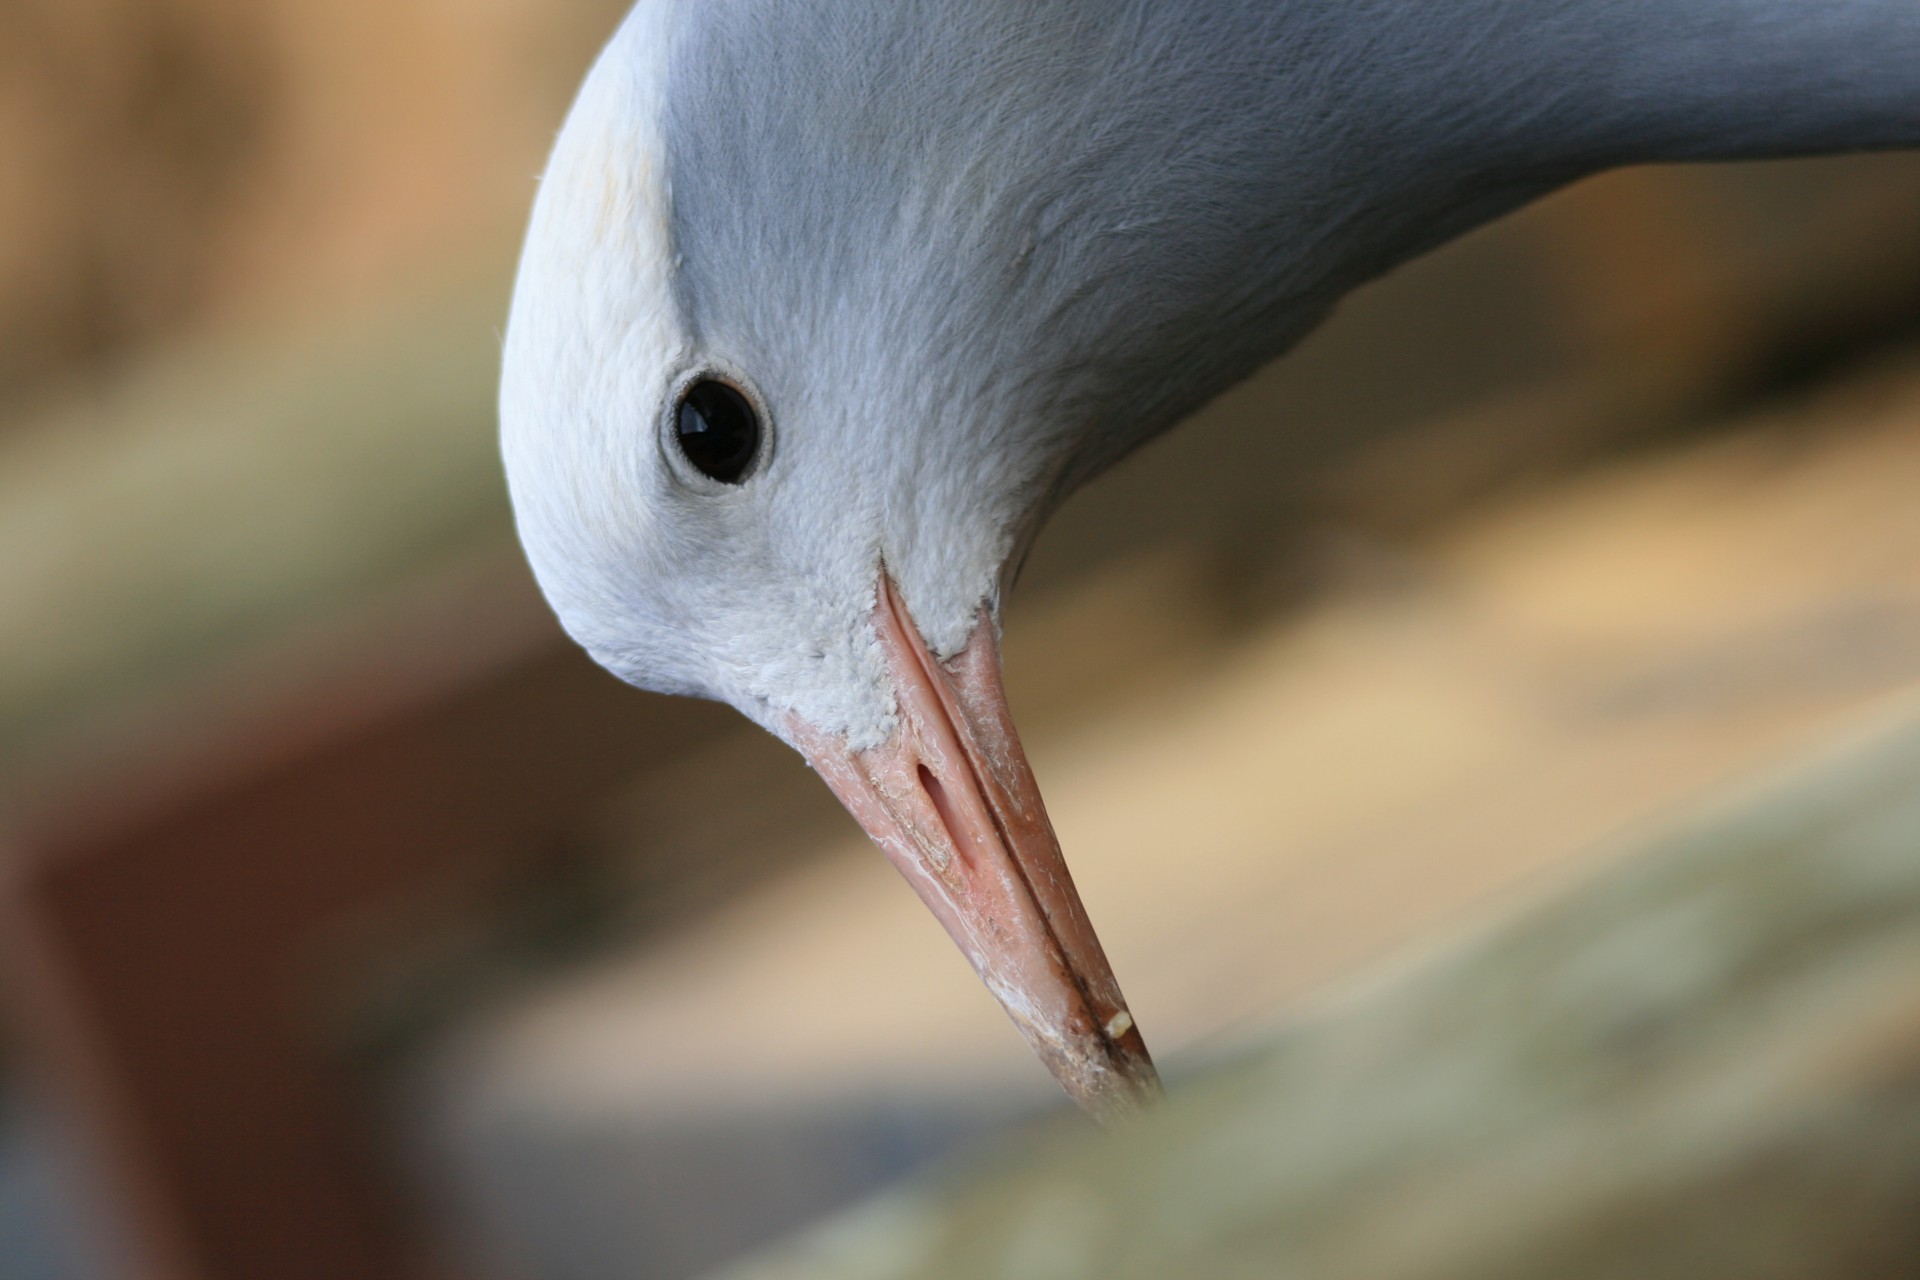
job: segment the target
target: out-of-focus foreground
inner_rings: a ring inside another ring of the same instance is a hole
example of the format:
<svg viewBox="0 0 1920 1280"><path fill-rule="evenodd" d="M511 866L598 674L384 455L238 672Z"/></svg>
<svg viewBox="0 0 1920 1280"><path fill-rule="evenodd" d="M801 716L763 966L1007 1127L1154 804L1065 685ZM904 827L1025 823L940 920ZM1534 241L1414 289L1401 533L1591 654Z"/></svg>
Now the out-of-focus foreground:
<svg viewBox="0 0 1920 1280"><path fill-rule="evenodd" d="M514 551L492 448L492 378L513 245L546 139L617 5L154 2L33 0L0 16L0 164L27 178L0 191L0 950L10 991L0 1132L0 1272L8 1276L664 1278L692 1275L1055 1105L1043 1074L931 922L795 757L722 709L633 693L590 668L547 619ZM1768 1140L1782 1107L1872 1078L1875 1123L1822 1128L1821 1167L1912 1174L1882 1139L1914 1121L1916 1037L1883 983L1887 947L1913 946L1907 827L1832 802L1879 763L1760 806L1745 833L1816 811L1833 837L1834 895L1774 916L1741 894L1818 879L1821 845L1792 875L1698 862L1716 897L1660 898L1665 854L1463 953L1451 938L1591 875L1680 810L1901 706L1920 667L1920 158L1875 158L1618 174L1580 186L1370 288L1307 345L1075 500L1042 542L1007 620L1009 690L1088 905L1174 1091L1199 1100L1135 1142L1141 1188L1183 1164L1231 1173L1251 1147L1209 1134L1297 1135L1325 1098L1219 1062L1269 1054L1274 1068L1353 1080L1320 1133L1351 1232L1313 1237L1318 1264L1391 1275L1388 1229L1404 1244L1567 1167L1644 1168L1636 1205L1673 1186L1783 1187L1839 1220L1863 1202L1859 1181L1767 1177L1814 1148ZM973 1193L965 1274L1078 1275L1114 1239L1116 1147L1089 1158L1070 1141L1044 1170ZM1743 1074L1667 1053L1742 998L1766 1003L1747 1063L1800 1032L1834 1054ZM855 1254L881 1275L935 1265L938 1215L929 1202L866 1221ZM1559 1275L1648 1274L1630 1213L1555 1258ZM1647 1018L1603 1029L1541 1017L1526 992L1616 990ZM1551 1042L1510 1092L1473 1055L1505 1033ZM1159 1225L1233 1232L1246 1179L1183 1183L1217 1207ZM1447 1044L1459 1075L1392 1075L1400 1045ZM1272 1221L1325 1222L1319 1186L1274 1191ZM1671 1247L1674 1274L1774 1272ZM1479 1139L1533 1126L1547 1146L1486 1158ZM1339 995L1381 963L1409 974L1381 995ZM1810 1010L1859 1007L1858 1035L1827 1033ZM1653 1125L1661 1160L1605 1165ZM1514 1256L1457 1244L1464 1275ZM1266 1049L1303 1003L1320 1012Z"/></svg>

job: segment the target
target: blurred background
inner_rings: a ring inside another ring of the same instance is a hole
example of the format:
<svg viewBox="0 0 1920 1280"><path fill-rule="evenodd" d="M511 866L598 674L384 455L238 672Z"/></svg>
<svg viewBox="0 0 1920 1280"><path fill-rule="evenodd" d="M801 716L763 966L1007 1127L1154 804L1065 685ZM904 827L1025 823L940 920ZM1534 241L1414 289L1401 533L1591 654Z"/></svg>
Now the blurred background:
<svg viewBox="0 0 1920 1280"><path fill-rule="evenodd" d="M598 1280L689 1277L996 1133L1058 1112L1053 1087L942 934L797 759L726 710L626 690L572 652L542 609L515 551L493 449L492 382L517 238L547 144L620 3L517 0L16 0L0 9L0 952L10 998L0 1043L0 1275L31 1280L332 1276ZM1581 185L1364 290L1314 339L1072 502L1043 539L1007 618L1007 683L1065 847L1149 1042L1174 1081L1257 1040L1299 1003L1510 899L1596 864L1618 835L1825 737L1920 678L1920 160L1889 156L1620 173Z"/></svg>

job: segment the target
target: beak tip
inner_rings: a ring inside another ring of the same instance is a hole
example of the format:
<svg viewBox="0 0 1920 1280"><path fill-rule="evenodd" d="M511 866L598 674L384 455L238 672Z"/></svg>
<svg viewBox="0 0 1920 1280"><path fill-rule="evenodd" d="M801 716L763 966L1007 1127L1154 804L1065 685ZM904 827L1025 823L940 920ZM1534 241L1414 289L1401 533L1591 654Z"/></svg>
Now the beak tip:
<svg viewBox="0 0 1920 1280"><path fill-rule="evenodd" d="M1128 1023L1119 1034L1095 1035L1090 1043L1050 1046L1039 1054L1068 1096L1103 1127L1114 1128L1138 1117L1164 1099L1164 1087L1137 1029L1132 1026L1130 1016L1123 1013L1109 1021L1109 1026L1125 1017Z"/></svg>
<svg viewBox="0 0 1920 1280"><path fill-rule="evenodd" d="M1123 1069L1101 1068L1091 1079L1080 1075L1067 1090L1077 1104L1102 1128L1118 1128L1139 1118L1164 1099L1164 1092L1157 1074L1146 1059L1138 1058ZM1067 1083L1069 1077L1061 1076L1062 1084Z"/></svg>

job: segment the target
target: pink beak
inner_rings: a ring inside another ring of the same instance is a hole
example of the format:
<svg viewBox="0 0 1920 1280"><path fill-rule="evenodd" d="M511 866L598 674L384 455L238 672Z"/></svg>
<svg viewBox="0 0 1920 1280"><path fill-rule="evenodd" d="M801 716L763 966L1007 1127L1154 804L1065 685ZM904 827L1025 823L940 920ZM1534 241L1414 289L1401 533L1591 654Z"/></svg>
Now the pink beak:
<svg viewBox="0 0 1920 1280"><path fill-rule="evenodd" d="M810 762L930 908L1068 1095L1103 1124L1134 1113L1161 1093L1158 1076L1072 881L1005 702L994 626L985 612L965 648L946 665L934 660L884 572L874 621L899 707L898 725L890 741L857 753L841 741L795 721L793 737Z"/></svg>

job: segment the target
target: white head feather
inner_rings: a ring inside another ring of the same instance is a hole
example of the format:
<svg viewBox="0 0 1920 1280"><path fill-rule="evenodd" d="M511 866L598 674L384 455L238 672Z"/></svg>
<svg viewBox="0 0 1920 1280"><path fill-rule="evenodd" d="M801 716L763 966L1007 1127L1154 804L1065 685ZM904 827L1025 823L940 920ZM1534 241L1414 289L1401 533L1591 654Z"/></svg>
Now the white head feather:
<svg viewBox="0 0 1920 1280"><path fill-rule="evenodd" d="M990 218L1003 184L981 180L982 134L1022 124L995 111L942 108L960 164L929 152L912 123L892 119L881 143L849 157L865 135L843 117L852 108L883 119L891 108L859 66L793 68L748 18L730 26L726 5L642 0L592 70L561 133L534 209L507 333L501 403L504 458L521 536L540 584L568 631L603 665L638 686L722 698L784 737L789 714L862 746L885 738L894 712L869 620L884 565L934 653L955 653L998 600L1005 566L1061 485L1068 414L1050 396L1073 380L1043 375L1049 349L1032 336L1048 317L1007 274L1043 282L1028 224ZM698 474L673 444L670 425L680 389L715 371L748 393L762 412L768 439L743 484L721 485ZM839 119L808 131L826 153L798 157L766 120L790 116L792 102ZM728 92L741 62L762 66L753 103ZM818 53L836 45L831 31L816 32ZM946 92L977 97L977 87L955 81ZM759 111L745 126L725 114Z"/></svg>
<svg viewBox="0 0 1920 1280"><path fill-rule="evenodd" d="M723 698L783 736L790 715L861 746L886 737L893 711L869 622L883 565L934 653L955 653L998 597L1007 565L1051 505L1094 472L1284 348L1359 280L1566 177L1566 164L1520 165L1533 130L1551 134L1579 103L1509 110L1507 99L1540 77L1499 71L1511 23L1486 4L1474 39L1435 39L1438 9L1384 2L1277 4L1270 0L641 0L590 75L560 137L534 210L507 337L501 407L506 467L522 536L539 581L567 629L603 664L637 685ZM687 381L715 371L748 392L769 425L763 454L738 486L706 481L674 446L669 423Z"/></svg>
<svg viewBox="0 0 1920 1280"><path fill-rule="evenodd" d="M697 332L680 289L663 103L681 8L670 0L647 0L633 12L589 76L557 143L534 210L506 341L501 403L503 450L520 533L537 578L567 630L603 665L638 686L722 698L784 737L788 712L861 745L885 738L894 712L868 620L883 560L919 602L921 626L937 649L957 650L996 591L1009 537L998 521L947 520L931 542L917 537L928 512L972 513L950 490L967 477L923 474L923 450L873 451L887 433L866 433L845 398L783 395L794 385L715 332ZM696 472L671 442L671 421L681 388L706 373L719 373L751 395L767 427L761 455L742 484L722 485Z"/></svg>

